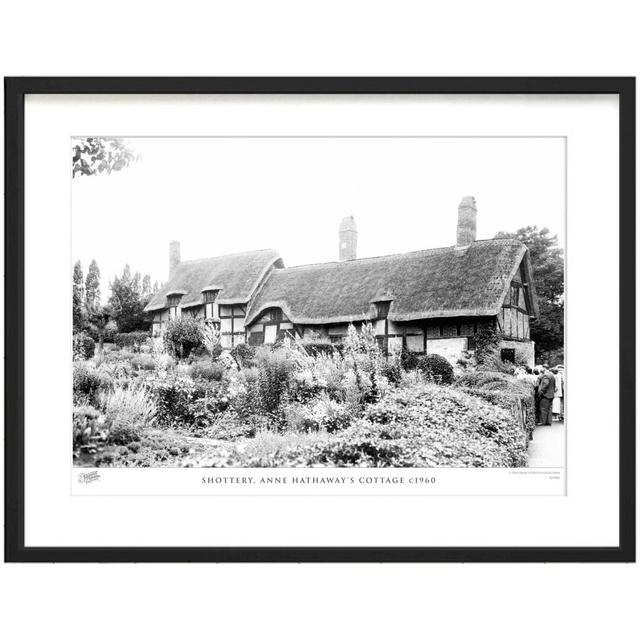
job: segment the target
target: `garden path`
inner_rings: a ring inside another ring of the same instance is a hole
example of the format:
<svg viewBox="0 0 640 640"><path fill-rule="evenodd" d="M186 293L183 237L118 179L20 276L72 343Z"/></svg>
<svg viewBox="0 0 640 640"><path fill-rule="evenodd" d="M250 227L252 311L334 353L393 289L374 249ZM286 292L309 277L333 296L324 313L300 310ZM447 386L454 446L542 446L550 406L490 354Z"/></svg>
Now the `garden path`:
<svg viewBox="0 0 640 640"><path fill-rule="evenodd" d="M555 422L550 426L539 426L535 428L533 435L533 440L530 441L528 451L528 467L565 467L566 430L564 420L563 422Z"/></svg>

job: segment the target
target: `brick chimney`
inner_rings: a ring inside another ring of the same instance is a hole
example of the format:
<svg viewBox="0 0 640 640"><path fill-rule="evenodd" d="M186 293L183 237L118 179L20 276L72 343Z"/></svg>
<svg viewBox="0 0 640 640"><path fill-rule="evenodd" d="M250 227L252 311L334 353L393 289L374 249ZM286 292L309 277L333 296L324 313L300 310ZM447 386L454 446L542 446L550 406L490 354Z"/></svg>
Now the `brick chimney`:
<svg viewBox="0 0 640 640"><path fill-rule="evenodd" d="M169 278L172 277L176 268L180 263L181 259L180 252L180 241L171 240L169 246Z"/></svg>
<svg viewBox="0 0 640 640"><path fill-rule="evenodd" d="M467 246L476 240L477 210L475 199L473 196L465 196L462 200L458 208L457 239L456 246Z"/></svg>
<svg viewBox="0 0 640 640"><path fill-rule="evenodd" d="M342 219L339 228L339 261L353 260L356 259L357 245L357 229L354 216L347 216Z"/></svg>

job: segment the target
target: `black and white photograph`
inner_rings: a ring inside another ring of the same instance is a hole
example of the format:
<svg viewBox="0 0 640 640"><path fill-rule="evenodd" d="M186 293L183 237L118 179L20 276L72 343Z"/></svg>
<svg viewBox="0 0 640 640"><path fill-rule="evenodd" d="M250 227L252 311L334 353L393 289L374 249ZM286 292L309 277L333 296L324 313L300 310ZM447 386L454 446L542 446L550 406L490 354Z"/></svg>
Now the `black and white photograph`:
<svg viewBox="0 0 640 640"><path fill-rule="evenodd" d="M21 2L3 4L0 43L4 80L4 540L0 580L3 637L102 640L201 638L360 639L584 640L627 637L636 626L640 573L637 566L637 128L638 22L633 3L483 2L293 2L71 3Z"/></svg>
<svg viewBox="0 0 640 640"><path fill-rule="evenodd" d="M630 137L630 81L522 78L518 80L248 79L173 79L13 79L7 121L17 132L7 146L18 160L9 166L9 232L20 241L8 245L8 295L17 313L6 315L10 370L25 375L7 377L8 417L18 427L7 434L10 523L8 543L16 558L268 561L531 561L620 560L630 556L632 446L632 299L626 294L633 253ZM594 315L595 292L606 292L607 314Z"/></svg>
<svg viewBox="0 0 640 640"><path fill-rule="evenodd" d="M69 267L73 325L73 466L90 469L111 467L286 468L564 468L568 427L564 407L569 373L565 365L565 275L566 139L561 136L446 137L410 136L287 136L149 137L97 132L69 140L72 254Z"/></svg>

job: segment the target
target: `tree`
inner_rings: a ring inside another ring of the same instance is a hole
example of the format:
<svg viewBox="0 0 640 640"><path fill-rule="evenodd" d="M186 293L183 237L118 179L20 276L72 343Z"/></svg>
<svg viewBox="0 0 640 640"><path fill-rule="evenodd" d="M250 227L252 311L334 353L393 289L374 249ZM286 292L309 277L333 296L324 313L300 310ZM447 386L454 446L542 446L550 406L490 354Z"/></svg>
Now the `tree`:
<svg viewBox="0 0 640 640"><path fill-rule="evenodd" d="M100 304L100 271L97 263L95 259L93 259L90 264L86 278L85 285L85 304L88 310L89 309L95 310Z"/></svg>
<svg viewBox="0 0 640 640"><path fill-rule="evenodd" d="M499 232L495 238L516 238L525 244L528 248L533 271L533 277L539 304L539 317L531 323L531 338L535 341L539 355L546 360L563 359L564 339L564 261L562 248L558 246L557 235L551 235L549 229L545 227L539 230L537 226L526 226L513 233Z"/></svg>
<svg viewBox="0 0 640 640"><path fill-rule="evenodd" d="M124 269L121 277L116 276L110 286L111 290L111 296L109 302L112 308L112 314L120 332L129 332L139 330L147 330L151 323L143 310L150 297L142 295L141 277L139 272L132 276L128 263ZM150 281L150 277L145 275L145 280Z"/></svg>
<svg viewBox="0 0 640 640"><path fill-rule="evenodd" d="M142 287L141 296L145 300L145 305L152 295L152 291L150 275L148 274L143 277L142 283Z"/></svg>
<svg viewBox="0 0 640 640"><path fill-rule="evenodd" d="M88 333L97 339L99 343L99 351L102 352L104 343L105 336L108 331L108 326L110 322L112 311L108 305L102 306L98 304L94 307L87 309L88 329Z"/></svg>
<svg viewBox="0 0 640 640"><path fill-rule="evenodd" d="M85 319L84 306L84 280L81 262L77 261L74 266L73 275L73 332L76 333L82 331Z"/></svg>
<svg viewBox="0 0 640 640"><path fill-rule="evenodd" d="M193 317L178 317L167 324L166 330L163 336L165 347L177 357L181 359L188 357L192 351L200 345L202 340L202 328L199 322Z"/></svg>
<svg viewBox="0 0 640 640"><path fill-rule="evenodd" d="M72 163L72 177L74 178L78 175L93 175L105 173L109 174L113 171L119 171L136 160L136 156L126 143L121 138L87 137L76 140L73 148Z"/></svg>

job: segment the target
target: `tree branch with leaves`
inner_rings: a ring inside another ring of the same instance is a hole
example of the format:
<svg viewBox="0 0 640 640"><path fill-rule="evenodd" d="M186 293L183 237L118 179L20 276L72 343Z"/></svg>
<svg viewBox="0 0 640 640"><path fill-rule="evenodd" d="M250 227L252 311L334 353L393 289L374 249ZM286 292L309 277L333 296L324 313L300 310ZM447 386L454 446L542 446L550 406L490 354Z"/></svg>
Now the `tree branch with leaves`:
<svg viewBox="0 0 640 640"><path fill-rule="evenodd" d="M113 171L119 171L127 167L138 159L136 155L125 141L120 138L96 137L87 137L74 140L72 159L72 178L82 175L88 176L102 174L109 174Z"/></svg>

